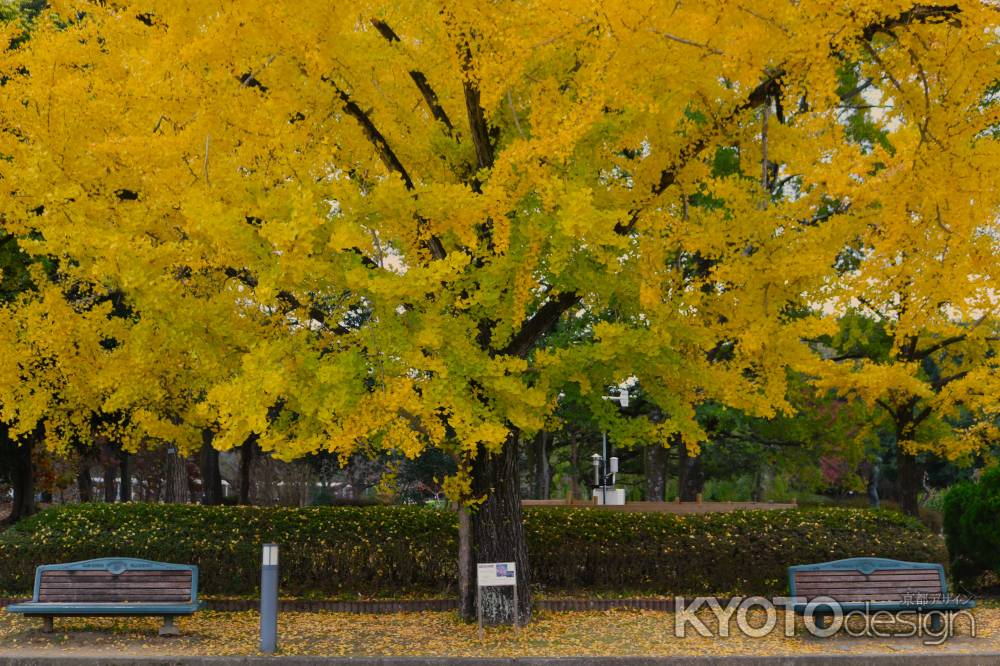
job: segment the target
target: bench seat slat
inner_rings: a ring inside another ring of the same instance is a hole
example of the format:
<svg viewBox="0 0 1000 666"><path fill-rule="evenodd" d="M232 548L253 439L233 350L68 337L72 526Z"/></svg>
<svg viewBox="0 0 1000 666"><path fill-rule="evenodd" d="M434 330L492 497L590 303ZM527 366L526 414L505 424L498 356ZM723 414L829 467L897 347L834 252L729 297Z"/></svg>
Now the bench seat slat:
<svg viewBox="0 0 1000 666"><path fill-rule="evenodd" d="M39 597L58 598L66 596L86 596L90 597L113 596L128 596L134 598L144 597L155 598L166 596L180 596L191 597L191 591L157 591L152 593L140 591L98 590L79 591L67 590L68 591L50 592L40 592Z"/></svg>
<svg viewBox="0 0 1000 666"><path fill-rule="evenodd" d="M181 596L179 595L175 597L158 597L154 599L147 597L81 597L73 596L59 597L55 599L40 599L38 603L57 604L158 604L162 603L167 604L182 604L191 603L191 597L188 595Z"/></svg>
<svg viewBox="0 0 1000 666"><path fill-rule="evenodd" d="M855 580L866 580L877 579L889 582L913 579L939 579L939 574L936 572L897 574L877 571L866 576L860 573L836 574L801 572L796 575L797 580L804 581L832 581Z"/></svg>
<svg viewBox="0 0 1000 666"><path fill-rule="evenodd" d="M159 592L152 594L133 591L66 591L57 593L39 593L39 599L45 599L50 600L72 596L86 597L90 598L111 597L146 598L177 597L191 598L191 591L175 591Z"/></svg>
<svg viewBox="0 0 1000 666"><path fill-rule="evenodd" d="M864 594L835 594L821 595L830 598L836 601L857 601L861 602L868 601L893 601L900 602L913 600L911 596L903 593L896 593L876 595Z"/></svg>
<svg viewBox="0 0 1000 666"><path fill-rule="evenodd" d="M191 573L186 571L166 570L125 571L118 574L104 571L57 570L55 571L44 571L43 573L46 577L85 578L91 577L104 578L110 577L119 578L139 578L155 576L163 576L183 578L190 578Z"/></svg>
<svg viewBox="0 0 1000 666"><path fill-rule="evenodd" d="M74 583L52 583L43 579L40 589L106 589L110 588L119 589L190 589L190 582L185 583L173 581L141 581L100 583L96 582Z"/></svg>
<svg viewBox="0 0 1000 666"><path fill-rule="evenodd" d="M866 575L857 568L850 568L846 567L842 569L825 569L803 570L796 572L799 575ZM874 569L872 573L878 573L888 575L899 575L936 573L936 569L923 567L925 568L902 568L890 569L886 568L878 569Z"/></svg>
<svg viewBox="0 0 1000 666"><path fill-rule="evenodd" d="M841 589L848 590L859 587L871 587L891 590L895 590L912 587L932 587L937 589L941 589L941 583L935 580L921 581L909 581L895 585L891 583L875 582L869 582L859 581L847 583L807 583L800 583L795 587L801 592L808 590L834 590Z"/></svg>
<svg viewBox="0 0 1000 666"><path fill-rule="evenodd" d="M61 572L43 572L43 580L50 580L54 582L102 582L114 580L131 581L139 582L144 581L152 581L161 580L190 583L191 579L190 575L170 573L157 574L151 573L144 573L140 575L129 575L124 573L117 576L110 574L105 574L95 575L91 574L77 575L54 575Z"/></svg>
<svg viewBox="0 0 1000 666"><path fill-rule="evenodd" d="M838 590L809 591L797 592L797 596L809 599L820 597L837 597L843 595L868 595L873 597L877 597L889 595L914 595L918 594L929 595L941 595L940 588L906 589L883 589L859 588L847 590L842 589Z"/></svg>
<svg viewBox="0 0 1000 666"><path fill-rule="evenodd" d="M925 595L929 596L936 593L922 592L911 592L896 591L892 592L869 593L863 592L830 592L819 595L800 595L811 601L820 598L830 598L836 600L878 601L883 600L897 600L912 599L916 595Z"/></svg>

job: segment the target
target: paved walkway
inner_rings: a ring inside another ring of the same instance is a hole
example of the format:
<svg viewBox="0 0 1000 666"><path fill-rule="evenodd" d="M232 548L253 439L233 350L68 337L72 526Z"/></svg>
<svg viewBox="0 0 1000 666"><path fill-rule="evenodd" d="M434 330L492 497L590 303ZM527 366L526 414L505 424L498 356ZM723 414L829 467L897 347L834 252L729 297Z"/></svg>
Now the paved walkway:
<svg viewBox="0 0 1000 666"><path fill-rule="evenodd" d="M684 638L676 637L672 612L633 610L538 613L533 622L516 636L510 627L488 629L484 641L478 639L475 626L462 622L454 612L432 612L392 614L282 613L278 630L283 656L268 659L258 655L257 613L207 611L177 621L183 634L180 638L162 638L157 635L158 618L57 618L55 634L42 634L39 620L0 613L0 666L107 666L198 664L222 666L274 662L290 666L421 666L428 664L483 666L592 666L611 663L623 666L668 666L730 664L734 666L888 664L924 666L939 664L1000 666L1000 609L986 608L976 610L976 637L965 627L941 645L927 645L921 637L855 638L842 632L828 639L809 636L799 624L793 637L777 631L760 638L750 638L733 631L724 638L706 617L714 636L705 638L689 630Z"/></svg>
<svg viewBox="0 0 1000 666"><path fill-rule="evenodd" d="M337 658L309 656L253 657L171 657L138 655L110 657L104 654L55 655L40 653L16 653L0 657L0 666L243 666L274 664L282 666L574 666L707 666L711 665L730 666L995 666L1000 663L1000 653L916 655L860 654L852 655L727 656L627 657L527 657L511 658L371 657Z"/></svg>

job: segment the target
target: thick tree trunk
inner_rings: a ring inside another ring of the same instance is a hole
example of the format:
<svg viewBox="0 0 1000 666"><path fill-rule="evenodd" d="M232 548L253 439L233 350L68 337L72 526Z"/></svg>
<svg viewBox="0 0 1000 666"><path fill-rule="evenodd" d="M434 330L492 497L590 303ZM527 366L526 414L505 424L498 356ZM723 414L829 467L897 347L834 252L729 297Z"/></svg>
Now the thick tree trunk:
<svg viewBox="0 0 1000 666"><path fill-rule="evenodd" d="M256 452L256 436L251 435L242 445L240 451L239 476L239 504L246 505L251 503L251 471Z"/></svg>
<svg viewBox="0 0 1000 666"><path fill-rule="evenodd" d="M915 456L908 453L897 447L898 489L898 497L900 506L903 512L912 516L919 516L919 506L918 495L921 487L922 473L922 467Z"/></svg>
<svg viewBox="0 0 1000 666"><path fill-rule="evenodd" d="M163 500L167 503L188 503L190 496L187 463L186 457L180 455L173 446L168 446L165 451L166 459L164 464L165 474L163 493Z"/></svg>
<svg viewBox="0 0 1000 666"><path fill-rule="evenodd" d="M569 500L577 499L578 495L579 451L579 439L576 433L570 434L570 479ZM589 499L590 495L588 491L586 499Z"/></svg>
<svg viewBox="0 0 1000 666"><path fill-rule="evenodd" d="M469 531L470 541L470 558L466 569L470 583L462 600L462 610L467 620L476 618L476 563L515 562L518 588L519 619L525 623L529 622L531 609L530 580L527 548L524 534L517 467L518 455L518 434L515 429L508 436L501 451L491 455L481 449L473 462L472 471L472 497L486 497L483 502L470 509ZM513 622L513 589L508 587L490 587L481 589L484 625Z"/></svg>
<svg viewBox="0 0 1000 666"><path fill-rule="evenodd" d="M130 502L132 499L132 482L130 470L130 456L127 451L121 450L119 458L120 483L119 490L119 501L124 502Z"/></svg>
<svg viewBox="0 0 1000 666"><path fill-rule="evenodd" d="M10 441L10 445L14 447L14 463L11 476L12 484L12 510L6 520L7 523L12 524L35 513L36 512L34 482L34 472L32 458L32 451L39 436L37 432L20 443Z"/></svg>
<svg viewBox="0 0 1000 666"><path fill-rule="evenodd" d="M764 465L757 470L754 479L754 488L751 495L754 502L764 502L770 484L771 476L769 467Z"/></svg>
<svg viewBox="0 0 1000 666"><path fill-rule="evenodd" d="M105 438L101 445L101 458L103 482L103 495L105 503L115 503L117 494L116 491L116 479L118 476L118 463L116 454Z"/></svg>
<svg viewBox="0 0 1000 666"><path fill-rule="evenodd" d="M870 508L879 508L880 504L880 499L878 489L880 470L878 460L872 463L867 485L867 494L869 501Z"/></svg>
<svg viewBox="0 0 1000 666"><path fill-rule="evenodd" d="M921 486L923 470L915 455L908 453L904 448L903 443L913 441L915 437L915 431L921 421L930 411L923 412L923 416L913 416L913 410L918 402L915 397L895 412L896 444L895 451L897 467L897 495L901 510L906 514L913 516L919 516L919 505L918 496Z"/></svg>
<svg viewBox="0 0 1000 666"><path fill-rule="evenodd" d="M93 482L90 467L91 459L87 456L82 456L79 463L77 474L77 484L79 496L81 502L93 502Z"/></svg>
<svg viewBox="0 0 1000 666"><path fill-rule="evenodd" d="M211 429L202 429L203 443L200 456L202 483L202 505L221 505L223 497L221 472L219 466L219 452L211 445L215 435Z"/></svg>
<svg viewBox="0 0 1000 666"><path fill-rule="evenodd" d="M534 476L534 495L536 499L549 499L551 481L549 460L548 457L549 453L548 449L549 433L543 430L539 432L534 441Z"/></svg>
<svg viewBox="0 0 1000 666"><path fill-rule="evenodd" d="M475 613L475 568L472 563L472 543L470 509L463 505L459 505L458 511L459 541L458 569L459 577L458 584L460 601L463 605L462 612L467 619L472 619ZM471 614L465 604L471 599Z"/></svg>
<svg viewBox="0 0 1000 666"><path fill-rule="evenodd" d="M663 501L665 497L666 477L667 449L659 444L653 444L644 449L644 463L646 486L646 501Z"/></svg>
<svg viewBox="0 0 1000 666"><path fill-rule="evenodd" d="M687 446L683 441L679 441L678 450L678 494L681 502L695 502L703 490L704 480L701 465L701 458L700 454L692 456L688 454Z"/></svg>

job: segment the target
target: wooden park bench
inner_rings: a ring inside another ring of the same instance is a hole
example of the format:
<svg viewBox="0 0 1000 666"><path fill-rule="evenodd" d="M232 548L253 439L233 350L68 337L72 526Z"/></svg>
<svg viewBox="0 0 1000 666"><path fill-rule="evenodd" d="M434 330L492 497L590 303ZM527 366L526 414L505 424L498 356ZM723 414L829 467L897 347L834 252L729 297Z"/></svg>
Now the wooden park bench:
<svg viewBox="0 0 1000 666"><path fill-rule="evenodd" d="M43 632L52 632L54 616L163 616L163 624L159 631L160 636L177 636L179 632L174 622L175 616L190 615L202 607L197 597L198 579L198 566L182 565L127 558L103 558L73 563L37 566L32 601L8 606L6 611L43 619Z"/></svg>
<svg viewBox="0 0 1000 666"><path fill-rule="evenodd" d="M968 609L975 606L975 601L950 598L943 568L940 564L907 562L888 559L863 557L813 564L792 566L788 568L789 584L791 596L805 598L805 602L795 603L794 612L804 615L810 602L821 597L831 599L839 604L843 615L856 610L870 615L880 611L913 611L920 613L940 611L931 615L931 631L940 631L944 612ZM809 609L820 629L827 627L834 611L830 605L819 602Z"/></svg>

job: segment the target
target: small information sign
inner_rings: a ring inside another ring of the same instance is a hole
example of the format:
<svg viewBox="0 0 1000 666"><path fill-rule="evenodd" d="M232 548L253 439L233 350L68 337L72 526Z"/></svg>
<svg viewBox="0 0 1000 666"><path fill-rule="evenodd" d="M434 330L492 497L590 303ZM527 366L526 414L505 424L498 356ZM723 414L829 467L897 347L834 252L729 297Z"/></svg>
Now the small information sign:
<svg viewBox="0 0 1000 666"><path fill-rule="evenodd" d="M477 566L477 576L478 586L512 586L516 585L516 566L514 562L506 562L504 563L479 563Z"/></svg>
<svg viewBox="0 0 1000 666"><path fill-rule="evenodd" d="M515 632L519 631L519 619L516 568L515 562L502 562L500 563L477 563L477 612L479 628L479 638L483 639L483 618L481 589L485 587L508 586L513 587L513 617Z"/></svg>

